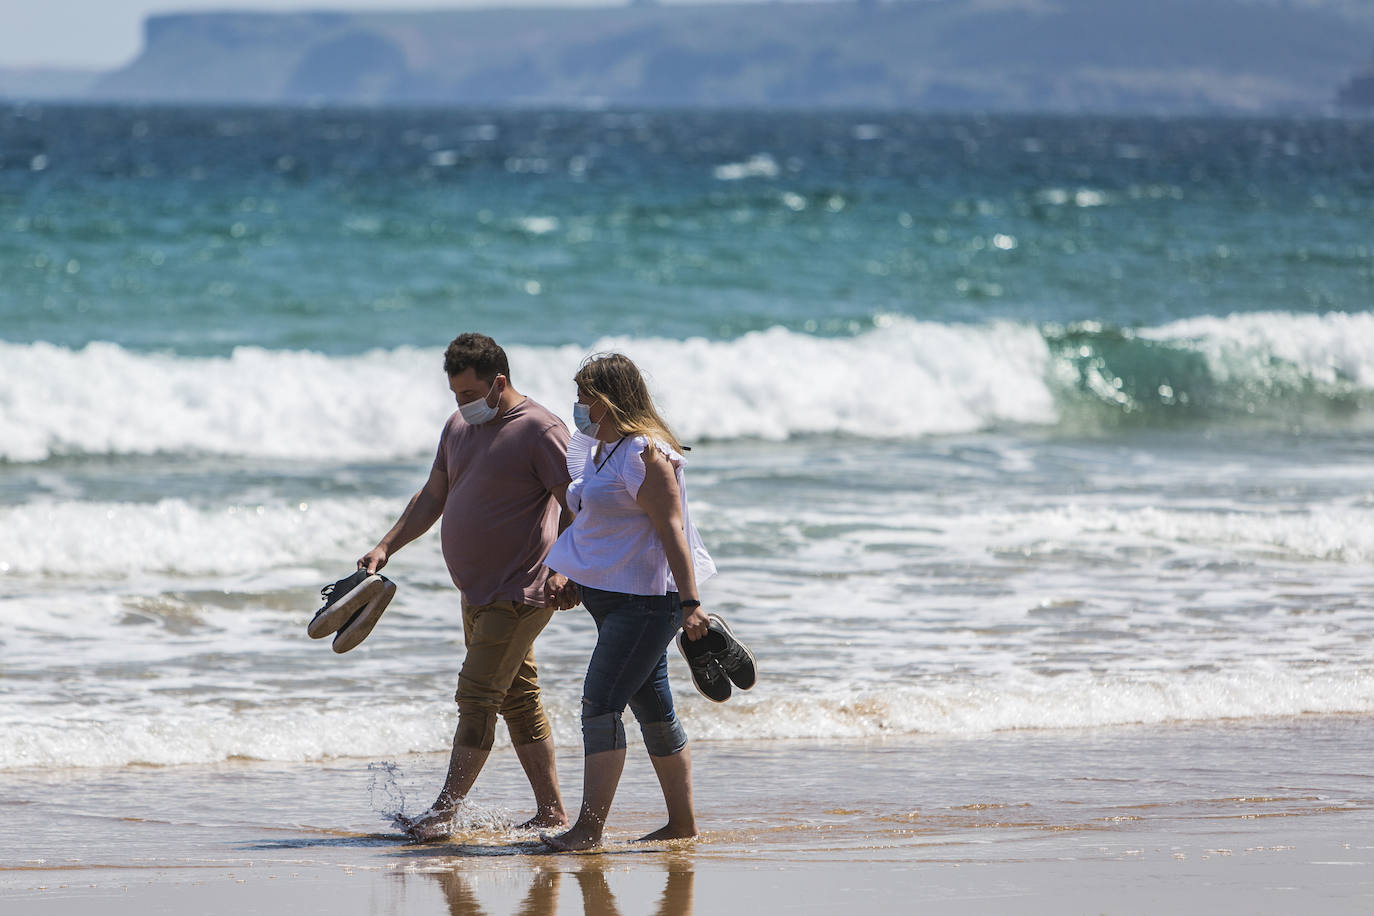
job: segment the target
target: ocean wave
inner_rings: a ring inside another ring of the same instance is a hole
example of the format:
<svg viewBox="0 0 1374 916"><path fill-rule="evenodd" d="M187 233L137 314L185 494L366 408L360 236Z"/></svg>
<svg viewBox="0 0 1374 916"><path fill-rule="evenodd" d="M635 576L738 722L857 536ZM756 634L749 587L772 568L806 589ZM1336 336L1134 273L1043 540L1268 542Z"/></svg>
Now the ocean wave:
<svg viewBox="0 0 1374 916"><path fill-rule="evenodd" d="M234 711L211 705L91 716L89 707L52 707L42 721L7 721L0 744L0 769L39 767L106 767L136 764L173 765L219 762L236 758L272 761L314 761L339 756L379 757L442 749L451 732L449 704L410 704L342 709L304 707Z"/></svg>
<svg viewBox="0 0 1374 916"><path fill-rule="evenodd" d="M1063 508L970 516L962 524L977 533L984 544L998 543L998 532L1012 532L1022 551L1031 551L1023 542L1029 535L1034 543L1054 545L1077 543L1099 546L1106 537L1118 537L1134 546L1170 544L1225 550L1229 555L1296 561L1315 561L1362 566L1374 561L1374 512L1358 508L1314 508L1304 511L1215 511L1144 508L1069 506Z"/></svg>
<svg viewBox="0 0 1374 916"><path fill-rule="evenodd" d="M981 679L938 679L922 686L919 682L866 693L832 691L828 695L733 702L698 720L683 716L697 737L721 739L768 738L859 738L917 734L968 735L1027 729L1089 728L1312 714L1374 713L1374 672L1352 670L1312 672L1252 661L1223 672L1183 672L1125 675L1075 673L1052 676L1022 672Z"/></svg>
<svg viewBox="0 0 1374 916"><path fill-rule="evenodd" d="M0 508L0 579L89 580L147 586L145 576L185 579L233 577L247 570L331 570L341 562L347 565L392 524L402 500L372 497L269 504L238 503L202 505L176 498L149 503L39 501ZM1374 562L1374 529L1369 508L1329 507L1298 511L1187 510L1152 507L1071 505L1013 512L972 513L959 519L887 516L879 526L869 516L854 519L851 531L823 539L830 562L837 562L847 548L862 551L868 537L890 544L905 531L918 531L927 545L937 529L945 530L946 549L979 557L991 550L1035 554L1067 546L1096 551L1114 539L1121 544L1188 547L1235 556L1359 566ZM852 524L848 519L797 512L739 520L739 512L717 514L707 537L753 539L798 523L819 528L823 523ZM407 558L425 550L426 560L440 570L437 536L407 550Z"/></svg>
<svg viewBox="0 0 1374 916"><path fill-rule="evenodd" d="M40 342L29 345L0 344L0 456L11 461L35 461L73 455L145 455L161 453L198 453L323 460L381 459L415 452L419 443L429 441L447 413L439 357L433 352L404 349L333 358L309 351L273 351L244 347L225 358L190 358L133 352L111 343L92 343L77 351Z"/></svg>
<svg viewBox="0 0 1374 916"><path fill-rule="evenodd" d="M195 453L310 460L367 461L419 456L433 451L439 429L454 406L442 374L442 350L403 349L332 358L311 352L238 348L229 357L189 358L132 352L110 343L93 343L77 351L44 343L0 345L0 459L28 463L63 456ZM605 338L590 347L509 347L515 386L570 420L575 393L571 379L587 352L621 349L646 369L662 406L680 434L690 439L751 437L777 440L816 432L890 438L977 430L990 425L1053 422L1054 406L1044 381L1046 349L1035 328L1005 324L966 327L890 319L878 329L850 338L826 338L774 328L729 341Z"/></svg>
<svg viewBox="0 0 1374 916"><path fill-rule="evenodd" d="M1154 328L1116 329L1093 323L1045 329L1057 400L1066 421L1085 418L1096 424L1151 426L1175 421L1273 425L1310 428L1329 423L1369 422L1374 399L1374 313L1312 315L1270 312L1187 319Z"/></svg>
<svg viewBox="0 0 1374 916"><path fill-rule="evenodd" d="M680 699L680 716L696 740L855 739L909 735L971 735L1030 729L1092 728L1315 714L1374 714L1374 674L1366 670L1312 671L1252 662L1229 671L1122 676L1080 673L1055 676L1015 673L979 680L934 679L867 692L831 688L771 695L761 689L718 706L686 693ZM4 715L0 736L0 769L213 763L231 759L300 762L342 757L389 758L411 753L437 753L448 749L454 712L448 701L397 700L360 704L285 704L231 708L221 704L191 704L165 708L104 708L97 717L87 706L47 704L41 718L20 714ZM576 696L564 689L546 697L557 746L580 747ZM640 742L637 729L630 727L626 737L633 746Z"/></svg>
<svg viewBox="0 0 1374 916"><path fill-rule="evenodd" d="M0 509L0 576L97 579L109 583L151 573L186 577L225 576L269 566L277 568L352 561L379 533L390 527L398 508L396 501L376 498L269 505L254 504L200 505L176 498L152 503L89 502L33 502Z"/></svg>
<svg viewBox="0 0 1374 916"><path fill-rule="evenodd" d="M1189 320L1146 329L1115 329L1094 324L1042 327L1017 323L947 324L880 315L872 329L849 337L824 337L775 327L729 340L605 338L589 347L509 347L516 386L568 419L574 394L570 379L586 353L618 348L646 369L665 413L686 439L787 438L819 434L903 439L1020 426L1093 428L1178 422L1315 424L1369 422L1374 391L1374 314L1261 313ZM0 461L33 462L68 456L197 453L296 460L363 461L418 457L432 451L438 428L454 407L442 376L440 349L406 348L332 357L313 352L238 348L228 357L198 358L134 352L111 343L92 343L78 350L42 343L0 344Z"/></svg>

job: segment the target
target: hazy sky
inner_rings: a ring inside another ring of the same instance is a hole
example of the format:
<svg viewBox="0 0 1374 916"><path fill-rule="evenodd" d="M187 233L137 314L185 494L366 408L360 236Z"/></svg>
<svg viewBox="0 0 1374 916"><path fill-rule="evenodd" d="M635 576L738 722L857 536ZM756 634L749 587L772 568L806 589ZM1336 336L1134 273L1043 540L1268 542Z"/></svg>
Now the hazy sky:
<svg viewBox="0 0 1374 916"><path fill-rule="evenodd" d="M126 63L138 53L142 40L142 21L147 14L192 9L281 11L309 9L417 9L471 6L560 5L587 5L618 0L439 0L160 0L0 0L0 66L30 66L49 65L69 67L110 68Z"/></svg>

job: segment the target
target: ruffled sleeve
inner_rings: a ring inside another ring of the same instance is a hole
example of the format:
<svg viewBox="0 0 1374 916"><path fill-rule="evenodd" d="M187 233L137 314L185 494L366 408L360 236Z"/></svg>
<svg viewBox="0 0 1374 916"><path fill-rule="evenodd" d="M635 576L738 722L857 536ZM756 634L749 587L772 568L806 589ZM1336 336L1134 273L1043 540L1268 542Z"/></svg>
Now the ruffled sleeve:
<svg viewBox="0 0 1374 916"><path fill-rule="evenodd" d="M586 464L596 444L596 440L578 431L573 431L567 447L566 456L567 467L570 477L574 480L584 477Z"/></svg>
<svg viewBox="0 0 1374 916"><path fill-rule="evenodd" d="M620 465L620 476L630 496L637 499L638 492L645 478L646 470L642 453L651 442L665 458L671 462L675 469L680 469L685 463L685 459L679 454L663 443L644 435L638 435L624 444L628 453Z"/></svg>

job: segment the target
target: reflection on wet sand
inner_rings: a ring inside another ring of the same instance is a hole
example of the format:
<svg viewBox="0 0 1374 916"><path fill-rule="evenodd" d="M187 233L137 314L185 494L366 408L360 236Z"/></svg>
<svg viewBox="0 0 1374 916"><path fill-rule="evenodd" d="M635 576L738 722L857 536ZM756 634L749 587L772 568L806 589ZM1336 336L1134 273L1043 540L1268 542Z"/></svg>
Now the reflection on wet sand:
<svg viewBox="0 0 1374 916"><path fill-rule="evenodd" d="M605 862L587 861L573 872L580 893L583 916L621 916L617 900L606 879ZM556 916L560 911L560 888L564 871L537 869L530 873L530 885L523 899L510 916ZM445 896L451 916L497 916L486 911L474 892L469 879L459 867L447 870L425 873L437 880ZM692 913L694 871L676 864L667 871L655 916L688 916ZM637 901L630 901L632 911L641 911ZM564 908L563 913L577 912Z"/></svg>

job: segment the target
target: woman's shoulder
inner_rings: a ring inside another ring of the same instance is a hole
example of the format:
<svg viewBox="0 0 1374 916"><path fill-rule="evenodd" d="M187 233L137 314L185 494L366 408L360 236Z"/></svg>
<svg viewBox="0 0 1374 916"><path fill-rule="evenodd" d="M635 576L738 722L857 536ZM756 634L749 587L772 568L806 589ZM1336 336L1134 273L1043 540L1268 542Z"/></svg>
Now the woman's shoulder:
<svg viewBox="0 0 1374 916"><path fill-rule="evenodd" d="M645 462L654 460L658 455L666 459L676 468L681 468L686 462L685 458L667 442L660 438L651 434L637 434L629 439L626 443L626 447L634 458L634 463L638 463L642 467Z"/></svg>

